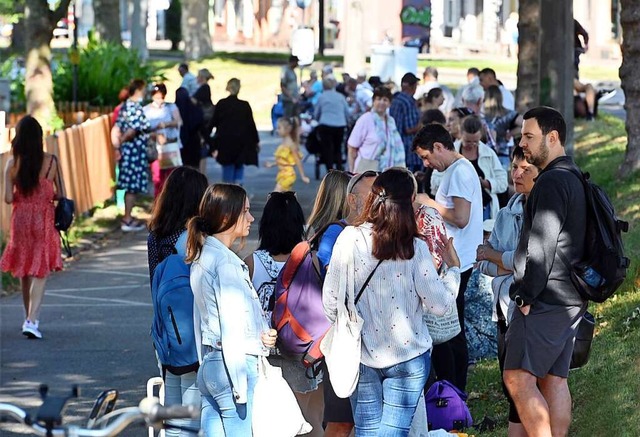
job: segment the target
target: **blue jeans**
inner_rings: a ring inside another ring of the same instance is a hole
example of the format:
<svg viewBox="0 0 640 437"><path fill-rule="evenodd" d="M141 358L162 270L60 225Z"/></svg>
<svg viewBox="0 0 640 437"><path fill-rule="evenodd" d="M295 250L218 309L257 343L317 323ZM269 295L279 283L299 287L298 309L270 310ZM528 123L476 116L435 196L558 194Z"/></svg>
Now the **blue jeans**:
<svg viewBox="0 0 640 437"><path fill-rule="evenodd" d="M241 165L232 164L228 165L222 165L222 181L226 183L230 183L242 185L243 181L244 173L244 165L240 164Z"/></svg>
<svg viewBox="0 0 640 437"><path fill-rule="evenodd" d="M166 370L165 379L165 406L176 405L196 405L199 409L201 406L201 395L196 385L196 372L191 372L181 375L175 375ZM196 432L190 432L186 430L174 429L169 428L165 430L166 437L181 437L196 436L200 426L199 420L179 419L175 419L167 422L172 425L186 428L196 430Z"/></svg>
<svg viewBox="0 0 640 437"><path fill-rule="evenodd" d="M206 354L197 375L197 384L202 396L201 419L201 426L205 437L248 437L252 436L251 415L253 400L253 393L258 377L258 357L250 355L246 355L247 375L247 404L236 404L232 390L231 383L221 352L216 350Z"/></svg>
<svg viewBox="0 0 640 437"><path fill-rule="evenodd" d="M350 399L353 406L356 437L395 437L408 436L415 411L430 371L430 353L426 352L421 355L405 362L384 369L374 369L361 364L359 380L357 387Z"/></svg>

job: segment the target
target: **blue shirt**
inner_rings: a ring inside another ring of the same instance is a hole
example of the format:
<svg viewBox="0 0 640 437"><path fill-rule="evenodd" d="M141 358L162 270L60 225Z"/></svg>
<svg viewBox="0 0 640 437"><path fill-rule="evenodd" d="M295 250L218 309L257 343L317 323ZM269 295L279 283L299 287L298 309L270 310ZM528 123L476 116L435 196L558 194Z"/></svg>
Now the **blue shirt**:
<svg viewBox="0 0 640 437"><path fill-rule="evenodd" d="M331 259L333 248L338 237L347 224L345 220L340 220L345 225L333 224L329 225L320 239L317 253L317 257L320 262L320 268L322 277L325 278L327 267Z"/></svg>
<svg viewBox="0 0 640 437"><path fill-rule="evenodd" d="M416 101L413 96L403 92L399 92L394 95L390 110L390 114L394 119L399 133L402 139L405 151L405 158L407 167L411 169L415 167L421 168L423 165L421 160L416 154L412 152L412 144L415 134L407 134L405 130L413 128L418 125L420 118L420 113Z"/></svg>

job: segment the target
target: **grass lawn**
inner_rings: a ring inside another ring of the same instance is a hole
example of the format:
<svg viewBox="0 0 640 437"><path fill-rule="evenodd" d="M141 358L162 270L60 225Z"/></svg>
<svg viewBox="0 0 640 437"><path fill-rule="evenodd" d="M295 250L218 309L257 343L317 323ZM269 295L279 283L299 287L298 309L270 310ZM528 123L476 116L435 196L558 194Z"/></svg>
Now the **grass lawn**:
<svg viewBox="0 0 640 437"><path fill-rule="evenodd" d="M583 171L589 171L596 182L605 188L613 201L620 217L630 222L630 231L625 237L627 256L633 260L627 280L615 297L602 304L592 304L590 310L596 316L597 326L589 363L584 367L571 373L569 381L573 397L573 420L569 436L640 436L640 356L637 349L640 344L640 279L639 275L640 241L640 179L636 176L621 180L614 175L622 160L626 142L624 123L618 119L610 116L602 115L597 121L590 123L576 123L576 157ZM499 427L492 432L474 433L485 436L505 436L506 431L508 406L502 394L497 360L487 360L477 365L470 375L468 388L471 393L469 405L475 421L480 422L485 415L498 419Z"/></svg>

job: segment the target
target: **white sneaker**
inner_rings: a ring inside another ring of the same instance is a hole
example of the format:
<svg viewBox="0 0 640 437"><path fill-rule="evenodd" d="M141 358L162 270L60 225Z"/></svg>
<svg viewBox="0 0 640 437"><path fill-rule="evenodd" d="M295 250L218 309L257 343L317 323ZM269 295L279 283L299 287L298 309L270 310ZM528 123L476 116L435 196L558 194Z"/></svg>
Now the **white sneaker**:
<svg viewBox="0 0 640 437"><path fill-rule="evenodd" d="M146 225L138 220L132 219L128 222L121 220L121 230L124 232L134 232L139 231L145 229Z"/></svg>
<svg viewBox="0 0 640 437"><path fill-rule="evenodd" d="M27 320L24 325L22 333L26 336L31 339L41 339L42 335L37 326L33 323Z"/></svg>

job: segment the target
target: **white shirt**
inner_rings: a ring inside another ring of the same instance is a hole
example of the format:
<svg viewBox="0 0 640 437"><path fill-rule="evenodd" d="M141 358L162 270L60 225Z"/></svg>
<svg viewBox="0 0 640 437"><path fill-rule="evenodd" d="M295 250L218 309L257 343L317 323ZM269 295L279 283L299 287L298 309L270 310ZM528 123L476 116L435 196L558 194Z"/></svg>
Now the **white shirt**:
<svg viewBox="0 0 640 437"><path fill-rule="evenodd" d="M358 314L363 318L361 361L364 365L374 368L386 368L419 356L432 347L432 341L423 318L425 312L442 316L454 305L460 281L459 268L450 268L442 281L438 275L426 242L414 237L414 257L408 260L384 260L378 267L356 306ZM372 226L368 222L358 227L347 226L336 241L323 286L323 306L328 319L334 322L337 312L337 298L341 289L346 289L346 296L355 296L379 261L372 254Z"/></svg>
<svg viewBox="0 0 640 437"><path fill-rule="evenodd" d="M503 107L510 110L515 110L515 98L513 94L503 85L499 85L499 88L502 94L503 98Z"/></svg>
<svg viewBox="0 0 640 437"><path fill-rule="evenodd" d="M466 158L460 158L446 169L436 195L435 201L446 208L450 209L454 207L453 197L458 197L469 201L471 205L469 221L464 228L460 228L445 221L445 226L449 237L453 237L453 242L459 258L462 272L472 268L476 258L476 249L483 241L483 208L481 188L478 176L472 164Z"/></svg>

